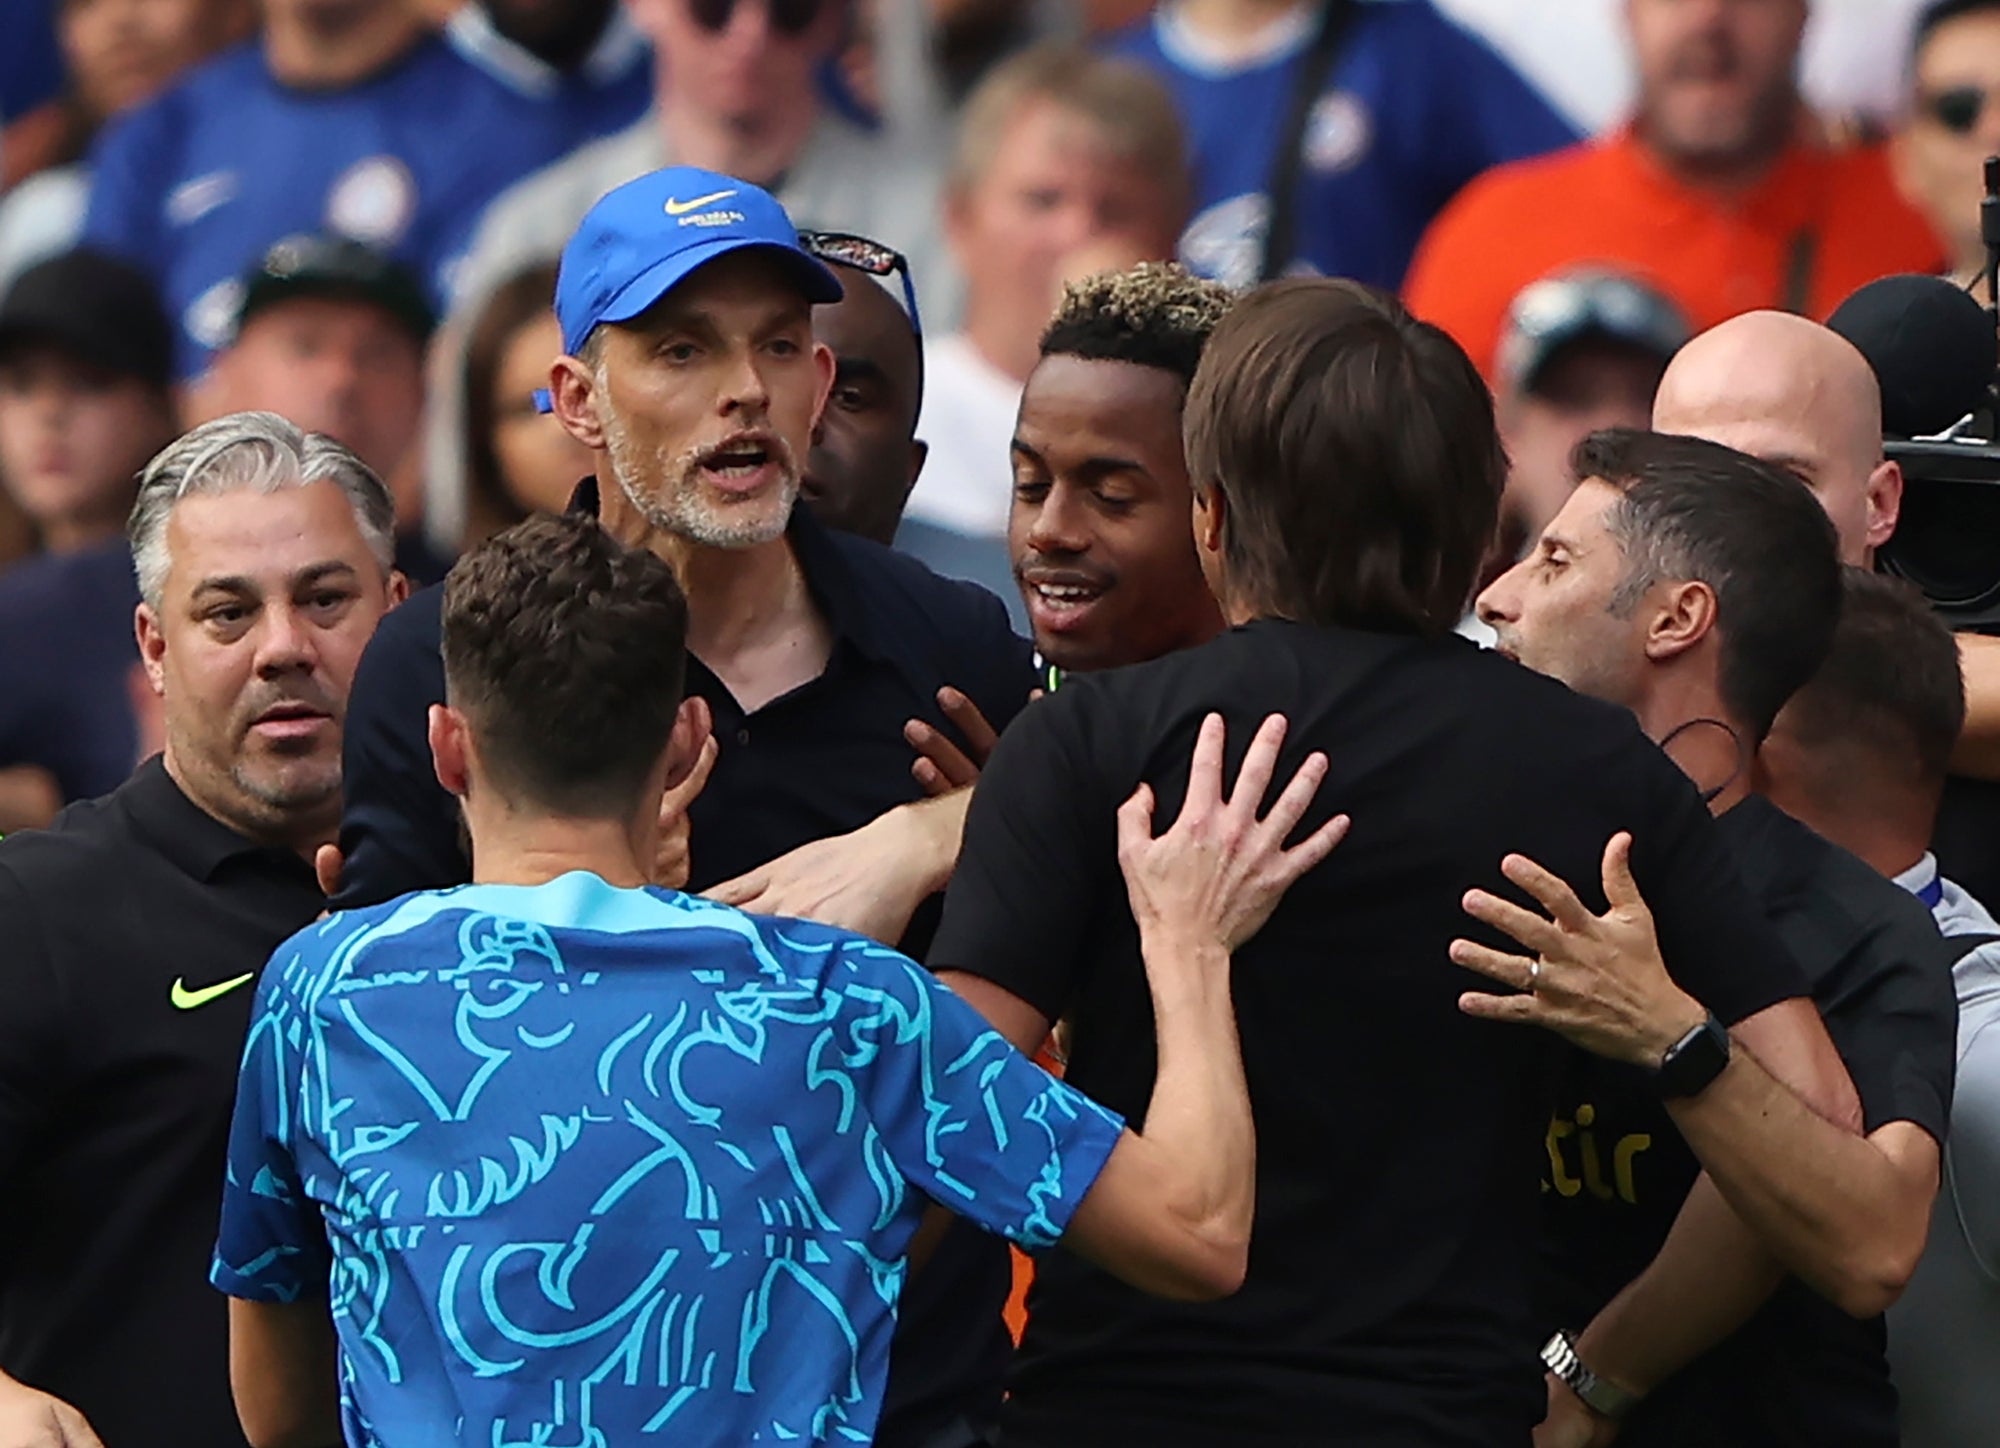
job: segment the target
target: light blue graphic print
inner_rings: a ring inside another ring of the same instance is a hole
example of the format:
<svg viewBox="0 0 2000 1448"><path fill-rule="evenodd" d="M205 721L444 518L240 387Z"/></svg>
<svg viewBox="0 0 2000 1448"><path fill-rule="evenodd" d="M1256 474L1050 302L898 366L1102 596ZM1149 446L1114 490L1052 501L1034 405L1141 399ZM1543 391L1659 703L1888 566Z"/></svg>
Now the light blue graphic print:
<svg viewBox="0 0 2000 1448"><path fill-rule="evenodd" d="M612 1444L862 1443L873 1436L908 1240L932 1198L1031 1248L1054 1243L1116 1142L1121 1122L1024 1059L919 967L872 942L802 922L763 920L673 892L620 890L575 873L540 887L463 886L331 918L286 943L265 972L245 1056L213 1280L231 1295L277 1302L328 1293L341 1345L345 1428L350 1445L470 1443L489 1448L603 1448Z"/></svg>

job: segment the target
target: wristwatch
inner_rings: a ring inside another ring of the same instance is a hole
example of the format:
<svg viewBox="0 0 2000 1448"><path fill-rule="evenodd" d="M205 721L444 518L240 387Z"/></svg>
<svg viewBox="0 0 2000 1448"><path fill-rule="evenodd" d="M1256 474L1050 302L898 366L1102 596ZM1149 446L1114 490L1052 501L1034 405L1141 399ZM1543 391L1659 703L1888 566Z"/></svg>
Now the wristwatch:
<svg viewBox="0 0 2000 1448"><path fill-rule="evenodd" d="M1630 1392L1598 1376L1585 1366L1576 1352L1574 1339L1568 1331L1558 1331L1541 1350L1541 1358L1548 1370L1567 1386L1592 1412L1612 1421L1621 1421L1641 1400L1641 1395Z"/></svg>
<svg viewBox="0 0 2000 1448"><path fill-rule="evenodd" d="M1711 1011L1704 1021L1690 1030L1667 1051L1653 1074L1655 1084L1663 1097L1686 1098L1699 1094L1722 1073L1730 1060L1730 1038L1726 1029Z"/></svg>

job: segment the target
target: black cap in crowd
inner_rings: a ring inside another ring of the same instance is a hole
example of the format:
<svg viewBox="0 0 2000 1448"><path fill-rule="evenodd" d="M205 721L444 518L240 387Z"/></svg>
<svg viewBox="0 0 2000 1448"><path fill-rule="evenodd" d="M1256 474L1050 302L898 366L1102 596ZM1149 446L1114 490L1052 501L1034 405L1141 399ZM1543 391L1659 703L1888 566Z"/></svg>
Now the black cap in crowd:
<svg viewBox="0 0 2000 1448"><path fill-rule="evenodd" d="M405 266L365 243L341 236L303 234L290 236L274 244L244 278L244 291L235 322L238 331L258 312L278 302L298 297L323 297L360 300L377 306L401 323L421 345L429 339L437 320L421 283Z"/></svg>
<svg viewBox="0 0 2000 1448"><path fill-rule="evenodd" d="M76 249L42 262L21 273L0 301L0 356L33 345L51 346L90 365L165 389L172 382L173 330L151 279L143 272L122 260L86 249Z"/></svg>
<svg viewBox="0 0 2000 1448"><path fill-rule="evenodd" d="M1661 292L1631 276L1604 268L1585 267L1539 279L1521 291L1510 306L1499 354L1499 371L1504 388L1533 393L1549 363L1570 344L1587 338L1608 341L1656 357L1663 367L1693 333L1679 308Z"/></svg>

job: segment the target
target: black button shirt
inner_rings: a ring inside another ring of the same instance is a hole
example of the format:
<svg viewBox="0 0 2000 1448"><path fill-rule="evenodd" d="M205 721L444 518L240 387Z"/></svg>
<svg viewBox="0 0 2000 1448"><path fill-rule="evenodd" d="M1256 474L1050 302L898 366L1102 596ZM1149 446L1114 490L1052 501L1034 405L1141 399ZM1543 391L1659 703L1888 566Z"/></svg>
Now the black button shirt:
<svg viewBox="0 0 2000 1448"><path fill-rule="evenodd" d="M1025 704L1033 680L1030 648L1012 632L1001 602L981 588L941 578L911 558L860 538L826 529L799 507L787 533L808 587L835 637L823 674L748 715L699 659L688 659L688 690L709 702L719 751L711 779L691 810L691 890L706 889L812 841L851 831L896 805L919 798L903 725L916 716L952 734L935 701L938 688L949 683L970 697L999 729ZM469 877L455 802L436 782L425 732L428 706L444 698L440 588L419 591L384 620L359 666L346 719L343 909L371 905L409 891L458 885ZM1004 1244L958 1222L904 1293L878 1445L918 1444L956 1418L980 1419L997 1404L1011 1346L1000 1314L1011 1280ZM933 931L941 899L921 909L901 947L921 960ZM585 484L572 507L595 511L594 489Z"/></svg>
<svg viewBox="0 0 2000 1448"><path fill-rule="evenodd" d="M76 1405L112 1447L212 1448L243 1443L229 1391L225 1299L208 1285L232 1101L256 974L281 942L314 919L325 903L303 858L249 843L189 801L155 757L112 794L69 807L48 831L17 834L0 843L0 1201L0 1369Z"/></svg>

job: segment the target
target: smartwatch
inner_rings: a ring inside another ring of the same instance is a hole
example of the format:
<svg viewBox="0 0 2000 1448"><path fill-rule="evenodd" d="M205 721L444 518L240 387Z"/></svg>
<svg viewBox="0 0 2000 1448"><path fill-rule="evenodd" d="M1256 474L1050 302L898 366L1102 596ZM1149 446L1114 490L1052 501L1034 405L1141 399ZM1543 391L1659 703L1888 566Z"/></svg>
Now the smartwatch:
<svg viewBox="0 0 2000 1448"><path fill-rule="evenodd" d="M1541 1350L1541 1359L1548 1370L1568 1387L1593 1413L1615 1422L1623 1419L1641 1401L1641 1397L1599 1377L1584 1365L1577 1353L1573 1336L1566 1331L1558 1331Z"/></svg>
<svg viewBox="0 0 2000 1448"><path fill-rule="evenodd" d="M1667 1051L1652 1076L1661 1096L1668 1098L1687 1098L1699 1094L1721 1074L1729 1062L1731 1049L1728 1031L1711 1011L1704 1021L1689 1031Z"/></svg>

